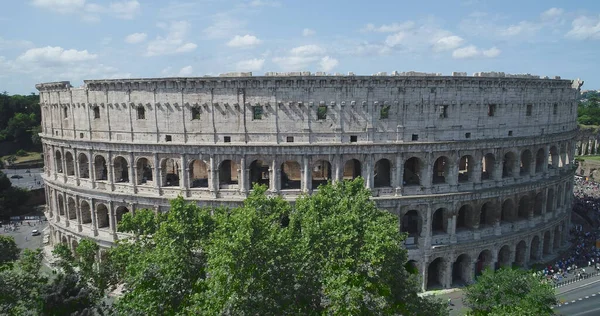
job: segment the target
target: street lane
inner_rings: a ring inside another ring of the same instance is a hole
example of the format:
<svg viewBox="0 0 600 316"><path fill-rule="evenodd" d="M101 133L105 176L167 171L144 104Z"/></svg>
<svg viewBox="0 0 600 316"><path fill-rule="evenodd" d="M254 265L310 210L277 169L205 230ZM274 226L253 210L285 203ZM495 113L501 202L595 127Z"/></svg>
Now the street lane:
<svg viewBox="0 0 600 316"><path fill-rule="evenodd" d="M595 296L591 296L586 299L585 296L580 299L582 300L576 299L575 303L568 302L568 304L557 307L554 310L557 315L574 316L585 316L600 315L600 294Z"/></svg>

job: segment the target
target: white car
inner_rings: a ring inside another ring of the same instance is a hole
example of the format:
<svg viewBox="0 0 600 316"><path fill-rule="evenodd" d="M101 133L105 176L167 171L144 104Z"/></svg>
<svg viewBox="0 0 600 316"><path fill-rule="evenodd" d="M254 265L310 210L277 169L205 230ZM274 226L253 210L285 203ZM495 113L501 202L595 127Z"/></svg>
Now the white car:
<svg viewBox="0 0 600 316"><path fill-rule="evenodd" d="M32 230L32 236L36 236L42 234L36 229L34 230Z"/></svg>

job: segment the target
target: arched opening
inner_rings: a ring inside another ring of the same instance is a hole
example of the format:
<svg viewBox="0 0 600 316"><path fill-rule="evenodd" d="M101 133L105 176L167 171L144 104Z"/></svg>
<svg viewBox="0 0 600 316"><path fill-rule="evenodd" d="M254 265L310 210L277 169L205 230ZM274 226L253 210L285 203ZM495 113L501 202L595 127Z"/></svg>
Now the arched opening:
<svg viewBox="0 0 600 316"><path fill-rule="evenodd" d="M511 199L507 199L503 202L502 206L501 215L501 221L506 221L511 222L517 219L516 209L514 203Z"/></svg>
<svg viewBox="0 0 600 316"><path fill-rule="evenodd" d="M109 227L109 213L107 207L103 204L98 204L96 208L96 220L98 228L105 228Z"/></svg>
<svg viewBox="0 0 600 316"><path fill-rule="evenodd" d="M559 167L559 153L557 148L555 147L557 146L551 146L549 150L548 161L548 168L553 169L555 169Z"/></svg>
<svg viewBox="0 0 600 316"><path fill-rule="evenodd" d="M490 268L491 268L492 263L492 259L493 257L491 251L487 250L483 250L479 255L477 260L476 267L476 272L475 270L476 275L481 275L485 269Z"/></svg>
<svg viewBox="0 0 600 316"><path fill-rule="evenodd" d="M83 153L80 153L78 157L78 161L79 175L80 178L89 178L89 161L87 155Z"/></svg>
<svg viewBox="0 0 600 316"><path fill-rule="evenodd" d="M301 188L301 168L299 163L295 161L287 161L281 164L281 190L296 190Z"/></svg>
<svg viewBox="0 0 600 316"><path fill-rule="evenodd" d="M553 188L549 188L547 192L548 192L547 196L546 205L546 213L552 213L554 209L554 190Z"/></svg>
<svg viewBox="0 0 600 316"><path fill-rule="evenodd" d="M498 263L499 267L510 267L512 263L511 262L511 250L509 246L505 244L500 250L498 254Z"/></svg>
<svg viewBox="0 0 600 316"><path fill-rule="evenodd" d="M409 274L413 274L416 275L419 273L418 268L417 262L414 260L410 260L406 262L405 267L405 268Z"/></svg>
<svg viewBox="0 0 600 316"><path fill-rule="evenodd" d="M431 290L435 288L441 288L442 286L444 263L442 258L437 258L429 264L428 269L427 290Z"/></svg>
<svg viewBox="0 0 600 316"><path fill-rule="evenodd" d="M115 182L120 183L130 182L129 181L129 171L128 164L126 159L120 156L117 156L114 160L114 178Z"/></svg>
<svg viewBox="0 0 600 316"><path fill-rule="evenodd" d="M67 206L68 212L68 219L71 220L76 220L76 204L74 199L72 198L68 198L68 202Z"/></svg>
<svg viewBox="0 0 600 316"><path fill-rule="evenodd" d="M104 157L100 155L96 155L94 161L95 180L100 181L106 181L107 179L107 170L106 161Z"/></svg>
<svg viewBox="0 0 600 316"><path fill-rule="evenodd" d="M78 246L78 244L77 240L73 239L71 244L72 248L72 252L74 257L77 258L78 258L77 252L76 250Z"/></svg>
<svg viewBox="0 0 600 316"><path fill-rule="evenodd" d="M405 162L404 165L403 181L405 186L420 185L421 171L421 163L418 157L412 157Z"/></svg>
<svg viewBox="0 0 600 316"><path fill-rule="evenodd" d="M479 223L480 227L490 226L494 224L495 222L494 210L492 202L487 202L481 206Z"/></svg>
<svg viewBox="0 0 600 316"><path fill-rule="evenodd" d="M179 186L180 176L180 164L178 159L168 158L162 160L161 165L162 180L161 187L170 187Z"/></svg>
<svg viewBox="0 0 600 316"><path fill-rule="evenodd" d="M59 211L59 215L64 216L65 214L65 205L63 196L60 194L59 194L57 199Z"/></svg>
<svg viewBox="0 0 600 316"><path fill-rule="evenodd" d="M563 206L563 202L562 198L564 197L564 193L562 184L560 185L558 185L557 192L556 203L556 207L559 208Z"/></svg>
<svg viewBox="0 0 600 316"><path fill-rule="evenodd" d="M228 188L232 188L237 187L238 183L238 168L237 163L231 160L225 160L220 164L219 171L219 188L225 189Z"/></svg>
<svg viewBox="0 0 600 316"><path fill-rule="evenodd" d="M467 155L460 157L459 166L459 170L458 181L459 183L463 183L472 181L472 173L474 165L474 161L472 156L468 155Z"/></svg>
<svg viewBox="0 0 600 316"><path fill-rule="evenodd" d="M466 204L459 209L457 217L456 225L456 229L457 231L467 229L472 229L474 226L474 214L473 209L470 205Z"/></svg>
<svg viewBox="0 0 600 316"><path fill-rule="evenodd" d="M375 166L374 185L375 188L384 187L391 187L391 162L387 159L381 159L376 162Z"/></svg>
<svg viewBox="0 0 600 316"><path fill-rule="evenodd" d="M544 149L541 148L537 151L536 156L535 173L539 173L543 171L545 157L544 156Z"/></svg>
<svg viewBox="0 0 600 316"><path fill-rule="evenodd" d="M407 234L411 237L420 235L421 229L421 223L420 218L416 210L410 210L404 214L401 220L401 232L409 233Z"/></svg>
<svg viewBox="0 0 600 316"><path fill-rule="evenodd" d="M534 216L540 216L542 215L543 207L544 196L543 192L539 192L538 194L537 192L535 199L533 212Z"/></svg>
<svg viewBox="0 0 600 316"><path fill-rule="evenodd" d="M452 286L462 286L467 284L470 282L470 278L472 266L470 257L466 254L461 254L456 260L453 264L452 269Z"/></svg>
<svg viewBox="0 0 600 316"><path fill-rule="evenodd" d="M81 207L80 205L81 213L81 220L82 224L88 224L92 223L92 220L90 206L88 202L84 200L85 201L81 201Z"/></svg>
<svg viewBox="0 0 600 316"><path fill-rule="evenodd" d="M71 152L67 151L65 155L65 159L67 175L69 176L73 176L75 175L74 160L73 156Z"/></svg>
<svg viewBox="0 0 600 316"><path fill-rule="evenodd" d="M561 145L560 143L560 159L562 163L559 163L559 167L563 167L569 164L569 160L567 151L565 142L564 144L563 142ZM591 152L590 153L591 155Z"/></svg>
<svg viewBox="0 0 600 316"><path fill-rule="evenodd" d="M196 159L190 162L189 167L189 179L191 188L208 188L208 166L204 161Z"/></svg>
<svg viewBox="0 0 600 316"><path fill-rule="evenodd" d="M514 174L514 170L513 170L515 163L515 154L511 152L507 152L504 156L503 161L503 170L502 177L504 178L508 178L513 176Z"/></svg>
<svg viewBox="0 0 600 316"><path fill-rule="evenodd" d="M66 237L66 236L63 235L62 238L62 240L61 240L63 244L68 245L68 241Z"/></svg>
<svg viewBox="0 0 600 316"><path fill-rule="evenodd" d="M524 267L526 263L526 247L527 249L526 242L523 240L518 243L516 247L515 260L516 265L521 266L519 267Z"/></svg>
<svg viewBox="0 0 600 316"><path fill-rule="evenodd" d="M269 186L269 165L261 160L254 160L250 165L249 171L250 183L250 189L256 184Z"/></svg>
<svg viewBox="0 0 600 316"><path fill-rule="evenodd" d="M573 194L572 184L570 183L566 183L568 184L565 184L564 196L563 203L566 204L571 200L571 197Z"/></svg>
<svg viewBox="0 0 600 316"><path fill-rule="evenodd" d="M482 158L482 170L481 179L482 181L487 180L493 179L494 168L495 164L495 158L493 154L489 153Z"/></svg>
<svg viewBox="0 0 600 316"><path fill-rule="evenodd" d="M521 154L520 171L520 175L523 176L527 175L530 173L532 161L532 154L530 150L524 150Z"/></svg>
<svg viewBox="0 0 600 316"><path fill-rule="evenodd" d="M140 185L146 184L153 181L153 170L152 166L148 160L149 159L143 158L141 158L137 160L136 166L137 180L137 184Z"/></svg>
<svg viewBox="0 0 600 316"><path fill-rule="evenodd" d="M560 248L561 244L561 233L559 227L560 226L556 226L554 232L554 239L553 246L555 249Z"/></svg>
<svg viewBox="0 0 600 316"><path fill-rule="evenodd" d="M362 175L361 162L356 159L351 159L347 161L344 163L343 178L345 180L352 180Z"/></svg>
<svg viewBox="0 0 600 316"><path fill-rule="evenodd" d="M552 248L550 244L551 242L551 236L550 231L546 231L543 236L544 236L543 247L543 254L546 255L551 253L551 250Z"/></svg>
<svg viewBox="0 0 600 316"><path fill-rule="evenodd" d="M324 160L317 160L313 165L311 178L312 182L312 189L317 189L319 185L326 184L331 178L331 165L328 161Z"/></svg>
<svg viewBox="0 0 600 316"><path fill-rule="evenodd" d="M447 224L445 218L446 210L442 208L436 210L433 214L432 219L432 233L433 235L444 234L446 233Z"/></svg>
<svg viewBox="0 0 600 316"><path fill-rule="evenodd" d="M447 157L443 156L441 156L434 162L432 183L435 184L442 184L447 182L447 178L449 174L449 161Z"/></svg>
<svg viewBox="0 0 600 316"><path fill-rule="evenodd" d="M55 169L57 173L61 173L63 172L62 161L62 156L61 152L57 150L55 153Z"/></svg>
<svg viewBox="0 0 600 316"><path fill-rule="evenodd" d="M530 204L529 197L528 196L524 196L519 199L518 213L518 217L521 219L527 219L529 218L530 208Z"/></svg>
<svg viewBox="0 0 600 316"><path fill-rule="evenodd" d="M116 210L115 214L116 216L116 222L117 224L121 222L124 214L129 213L129 209L127 207L123 206L119 206Z"/></svg>
<svg viewBox="0 0 600 316"><path fill-rule="evenodd" d="M540 239L538 236L534 236L531 242L530 253L530 261L535 261L540 259L539 255L540 245Z"/></svg>

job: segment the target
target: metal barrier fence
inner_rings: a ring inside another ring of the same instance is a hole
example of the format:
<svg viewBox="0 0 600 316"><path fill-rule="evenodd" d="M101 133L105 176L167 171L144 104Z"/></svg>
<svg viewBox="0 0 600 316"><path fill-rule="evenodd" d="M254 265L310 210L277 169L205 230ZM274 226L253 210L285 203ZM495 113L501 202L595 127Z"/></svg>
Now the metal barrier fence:
<svg viewBox="0 0 600 316"><path fill-rule="evenodd" d="M582 273L581 277L577 277L577 276L571 279L554 283L554 288L556 288L571 284L579 281L583 280L600 275L600 272L596 271L589 273ZM594 266L589 266L591 267L586 267L594 270Z"/></svg>

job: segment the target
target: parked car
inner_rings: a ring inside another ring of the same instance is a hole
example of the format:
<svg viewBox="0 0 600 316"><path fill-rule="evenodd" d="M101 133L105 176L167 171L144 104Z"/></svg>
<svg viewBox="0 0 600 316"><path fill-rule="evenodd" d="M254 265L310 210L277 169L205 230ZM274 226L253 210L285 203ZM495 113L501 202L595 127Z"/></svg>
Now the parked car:
<svg viewBox="0 0 600 316"><path fill-rule="evenodd" d="M18 175L13 175L9 178L14 179L19 179L24 178L22 176Z"/></svg>
<svg viewBox="0 0 600 316"><path fill-rule="evenodd" d="M39 231L40 230L34 229L36 230L32 230L32 236L37 236L41 234Z"/></svg>

